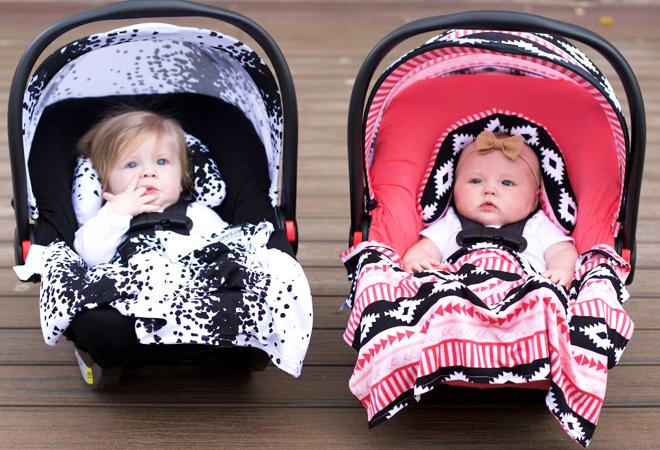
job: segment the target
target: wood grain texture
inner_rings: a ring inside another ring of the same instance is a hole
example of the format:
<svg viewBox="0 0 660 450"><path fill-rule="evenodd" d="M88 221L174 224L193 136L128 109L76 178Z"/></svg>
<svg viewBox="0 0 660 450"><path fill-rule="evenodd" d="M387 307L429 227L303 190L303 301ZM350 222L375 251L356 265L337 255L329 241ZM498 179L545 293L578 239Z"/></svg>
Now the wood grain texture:
<svg viewBox="0 0 660 450"><path fill-rule="evenodd" d="M147 405L196 404L200 405L233 406L257 405L262 406L363 408L347 387L347 379L351 376L352 366L305 366L300 378L296 379L271 366L262 372L248 374L220 366L182 365L173 370L172 366L152 366L123 371L120 387L108 392L93 392L80 381L77 366L49 366L18 365L14 366L0 366L0 380L4 388L0 393L0 407L59 406ZM606 399L605 408L660 407L660 395L654 387L660 382L660 371L651 372L644 366L626 366L611 373L608 380L608 389L613 392ZM544 405L545 392L534 390L517 390L509 388L485 389L486 390L441 386L423 402L451 406L485 406ZM640 387L637 381L641 376L649 382ZM35 385L34 379L40 380L39 385Z"/></svg>
<svg viewBox="0 0 660 450"><path fill-rule="evenodd" d="M385 34L413 19L474 9L509 9L534 13L580 25L603 35L628 59L642 87L647 113L647 150L638 223L637 273L626 308L636 324L636 332L618 367L611 371L605 405L590 449L657 449L660 441L660 345L660 188L660 35L656 32L660 6L648 1L501 1L471 0L444 2L417 0L402 2L372 0L300 1L280 0L204 1L243 13L263 26L280 46L294 75L299 109L298 222L301 242L298 257L310 281L314 296L315 324L308 356L301 378L295 379L269 366L264 372L245 374L220 365L147 367L125 372L121 386L114 392L91 392L80 379L70 342L50 348L43 343L38 319L38 285L19 283L14 276L12 190L7 138L7 99L14 68L27 45L43 30L56 21L107 0L57 2L52 0L0 1L0 448L97 449L137 448L322 449L563 449L578 449L548 412L541 392L514 390L439 389L386 423L368 431L364 409L347 388L356 352L341 339L349 312L338 310L349 287L339 254L346 249L349 226L349 185L346 143L346 117L353 81L366 55ZM253 45L244 32L204 19L171 19L171 23L221 29ZM59 39L48 51L79 36L127 24L123 22L92 25ZM397 56L424 41L426 34L400 46L379 65L381 70ZM587 51L610 78L614 72L593 52ZM614 17L614 27L604 27L599 22L601 15ZM620 83L611 77L615 92L624 100ZM584 7L584 14L576 14L576 6Z"/></svg>
<svg viewBox="0 0 660 450"><path fill-rule="evenodd" d="M498 449L561 450L574 450L576 445L564 433L544 407L494 407L474 408L418 405L410 408L385 425L369 431L364 423L364 412L356 408L259 407L244 405L234 407L190 406L181 404L153 406L106 405L96 407L48 407L0 408L0 426L3 431L3 443L9 448L87 449L144 448L247 449L296 449L307 450L311 448L369 450L437 448L463 450L478 448ZM656 407L603 410L596 437L590 447L602 450L657 450L656 428L660 415Z"/></svg>

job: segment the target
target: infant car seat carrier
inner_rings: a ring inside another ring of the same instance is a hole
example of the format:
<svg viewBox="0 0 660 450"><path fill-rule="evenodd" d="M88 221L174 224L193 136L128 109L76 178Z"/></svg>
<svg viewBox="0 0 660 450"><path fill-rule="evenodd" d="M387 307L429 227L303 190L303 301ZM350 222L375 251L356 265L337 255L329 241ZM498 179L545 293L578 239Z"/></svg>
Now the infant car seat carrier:
<svg viewBox="0 0 660 450"><path fill-rule="evenodd" d="M638 82L624 57L604 39L580 27L528 14L500 11L478 11L416 20L393 31L376 45L362 65L353 87L348 120L348 149L351 202L350 248L341 255L352 284L344 307L351 310L343 339L358 352L349 388L364 406L371 427L386 421L433 390L447 385L484 388L515 387L545 389L548 409L572 438L585 447L593 436L604 399L608 370L614 368L633 333L634 324L623 308L635 261L635 234L645 146L645 121L643 104ZM487 237L464 230L471 245L458 251L443 268L407 273L402 268L402 256L419 238L421 230L443 219L450 205L458 156L483 131L521 136L541 162L540 205L547 219L565 234L573 236L579 256L573 281L567 291L541 276L527 259L501 244L502 232ZM594 63L568 39L583 43L602 54L623 82L630 113L630 128L610 83ZM388 53L408 38L432 31L443 31L394 61L373 84L371 78Z"/></svg>
<svg viewBox="0 0 660 450"><path fill-rule="evenodd" d="M297 226L295 220L298 121L294 86L287 64L279 48L267 32L252 20L228 10L179 0L165 2L146 0L117 3L71 16L53 25L36 38L23 55L14 74L8 105L8 127L16 222L15 247L16 264L24 264L32 244L45 246L59 240L71 245L78 224L70 196L76 162L73 150L78 139L94 124L121 106L149 110L176 119L190 138L201 143L217 166L227 189L222 203L213 209L230 225L268 221L275 226L267 246L293 256L297 248ZM53 41L68 31L94 22L142 18L205 17L229 24L245 32L256 41L268 57L275 75L253 50L230 36L214 31L160 24L140 24L82 38L63 47L51 55L32 73L41 54ZM269 356L258 348L236 348L247 367L264 369ZM145 362L171 361L173 355L184 357L181 346L170 353L158 351L159 357ZM83 348L78 353L83 372L91 361ZM142 227L151 215L134 218L133 225ZM90 383L96 385L98 377L91 376L98 367L87 367ZM198 196L208 194L209 186L195 185ZM201 352L197 348L192 352L193 358ZM169 225L182 225L170 220ZM244 92L234 90L240 85Z"/></svg>

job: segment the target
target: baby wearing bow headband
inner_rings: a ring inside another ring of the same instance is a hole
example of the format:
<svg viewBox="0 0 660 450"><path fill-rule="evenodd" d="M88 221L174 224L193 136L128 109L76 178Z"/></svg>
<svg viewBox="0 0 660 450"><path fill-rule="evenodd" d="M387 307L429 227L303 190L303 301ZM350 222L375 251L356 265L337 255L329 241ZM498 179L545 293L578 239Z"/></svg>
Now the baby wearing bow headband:
<svg viewBox="0 0 660 450"><path fill-rule="evenodd" d="M453 194L455 208L450 206L446 215L440 220L421 232L422 238L408 250L403 258L403 269L410 273L430 269L447 269L448 265L440 263L460 248L455 239L462 228L461 221L458 215L484 226L498 227L526 220L522 234L528 244L522 254L538 272L558 285L567 286L572 281L578 254L571 237L567 236L538 209L541 184L540 164L533 150L525 144L521 136L497 135L485 130L476 139L462 151L456 167Z"/></svg>

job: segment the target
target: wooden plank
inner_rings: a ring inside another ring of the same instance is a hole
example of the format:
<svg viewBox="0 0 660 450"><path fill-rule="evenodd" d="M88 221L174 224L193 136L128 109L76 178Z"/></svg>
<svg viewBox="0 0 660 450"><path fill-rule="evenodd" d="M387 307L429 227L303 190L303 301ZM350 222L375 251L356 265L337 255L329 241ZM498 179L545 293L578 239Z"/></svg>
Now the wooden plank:
<svg viewBox="0 0 660 450"><path fill-rule="evenodd" d="M637 237L638 245L640 245L651 242L655 243L660 242L660 234L658 231L660 224L658 221L645 219L638 220Z"/></svg>
<svg viewBox="0 0 660 450"><path fill-rule="evenodd" d="M0 378L3 388L0 392L0 408L10 406L73 406L181 404L277 406L362 408L349 389L348 382L352 372L352 366L304 366L301 377L296 379L271 365L262 372L246 373L238 370L206 364L192 366L184 365L172 370L172 366L148 366L124 371L119 386L106 392L92 392L82 379L76 366L0 366ZM648 370L647 366L619 367L609 373L607 395L604 405L608 407L660 406L660 391L655 388L660 382L660 370ZM484 390L443 386L425 397L423 402L451 406L485 406L544 405L545 392L505 388ZM638 379L646 379L642 386Z"/></svg>
<svg viewBox="0 0 660 450"><path fill-rule="evenodd" d="M13 328L39 328L39 301L37 297L21 296L16 297L0 297L0 310L3 314L0 314L0 329Z"/></svg>
<svg viewBox="0 0 660 450"><path fill-rule="evenodd" d="M531 450L542 449L573 450L577 447L543 406L506 408L448 408L444 406L418 406L408 408L394 419L371 430L367 430L364 411L358 408L307 408L287 407L269 408L245 406L225 408L177 405L144 407L120 405L84 408L5 408L0 408L0 437L6 446L13 449L32 448L66 449L77 448L171 448L175 442L187 448L270 449L308 449L314 447L328 449L379 449L416 450L423 448L473 449L476 443L483 443L489 448L508 449L523 448ZM595 437L590 446L592 450L657 449L656 431L660 416L660 410L646 408L612 409L603 410Z"/></svg>
<svg viewBox="0 0 660 450"><path fill-rule="evenodd" d="M0 348L0 365L71 365L75 364L72 344L63 338L57 346L52 347L45 344L40 330L34 329L0 329L0 341L4 343ZM311 343L305 361L305 365L338 365L353 366L356 361L356 353L354 349L346 344L343 339L343 329L315 329L312 334ZM660 330L656 329L644 330L635 330L634 336L624 353L620 361L620 365L660 365L660 346L656 345L660 337Z"/></svg>

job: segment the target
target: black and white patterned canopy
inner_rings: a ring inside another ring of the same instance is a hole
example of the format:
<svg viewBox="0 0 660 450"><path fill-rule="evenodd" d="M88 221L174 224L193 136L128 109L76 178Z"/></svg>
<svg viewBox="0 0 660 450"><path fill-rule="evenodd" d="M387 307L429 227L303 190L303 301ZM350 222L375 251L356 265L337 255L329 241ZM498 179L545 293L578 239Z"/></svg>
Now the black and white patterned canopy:
<svg viewBox="0 0 660 450"><path fill-rule="evenodd" d="M282 110L278 87L270 70L256 52L233 37L209 30L150 23L126 27L79 39L58 49L42 63L31 78L24 97L23 134L26 165L29 158L33 138L43 111L48 106L67 99L124 95L185 93L196 93L218 98L241 109L253 125L266 150L271 178L270 198L273 205L277 205L280 158L282 143ZM31 217L37 219L38 212L29 177L28 170L28 194Z"/></svg>

